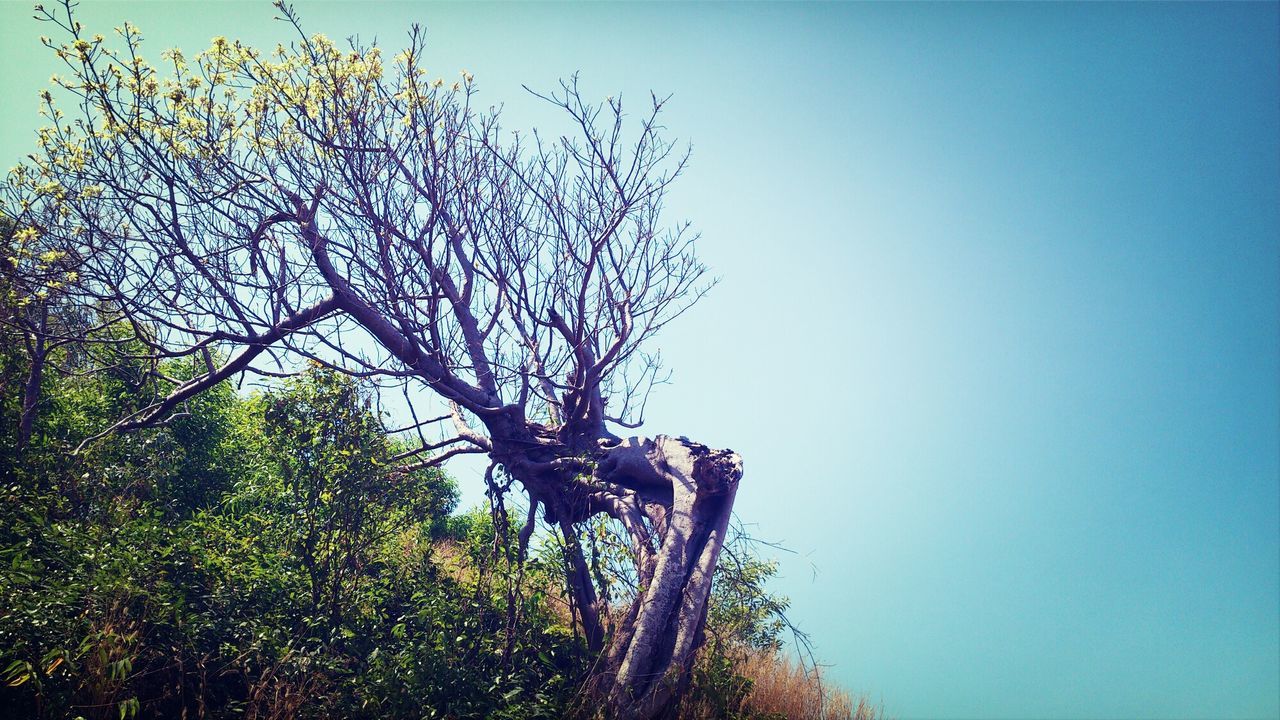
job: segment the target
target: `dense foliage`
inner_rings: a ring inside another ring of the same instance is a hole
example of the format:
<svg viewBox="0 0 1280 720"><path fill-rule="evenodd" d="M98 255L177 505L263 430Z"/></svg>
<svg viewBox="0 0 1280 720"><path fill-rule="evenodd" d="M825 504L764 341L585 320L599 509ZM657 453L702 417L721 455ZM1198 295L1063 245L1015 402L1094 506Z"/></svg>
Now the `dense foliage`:
<svg viewBox="0 0 1280 720"><path fill-rule="evenodd" d="M473 578L448 575L435 557L443 546L476 556L486 553L484 515L448 518L457 497L451 483L436 470L390 476L378 467L394 450L351 381L318 370L273 392L241 400L227 387L192 404L190 416L157 431L123 436L75 457L66 450L87 425L132 397L127 379L99 376L51 382L37 440L21 459L6 456L0 546L5 581L0 586L0 637L7 683L1 705L50 716L195 715L265 717L301 714L355 716L531 715L565 701L566 681L578 671L571 633L556 624L545 597L532 599L510 652L504 652L500 598ZM13 427L12 403L6 392L6 427Z"/></svg>
<svg viewBox="0 0 1280 720"><path fill-rule="evenodd" d="M0 471L0 672L0 707L17 717L560 717L577 709L579 686L593 661L566 608L561 551L552 532L536 540L526 563L513 564L487 507L456 515L457 492L440 470L392 471L403 448L388 435L361 382L318 366L257 393L238 392L227 382L190 400L181 416L163 427L115 436L73 454L78 443L105 422L143 404L190 371L179 362L145 373L123 342L62 346L49 356L30 442L23 448L14 439L30 362L11 328L0 353ZM740 708L751 682L735 671L735 652L777 646L783 602L762 590L773 567L741 552L725 565L709 621L709 644L695 677L692 701L718 715ZM84 373L87 353L116 354L107 372ZM607 530L599 532L601 574L610 574ZM616 573L607 583L625 587L626 574Z"/></svg>

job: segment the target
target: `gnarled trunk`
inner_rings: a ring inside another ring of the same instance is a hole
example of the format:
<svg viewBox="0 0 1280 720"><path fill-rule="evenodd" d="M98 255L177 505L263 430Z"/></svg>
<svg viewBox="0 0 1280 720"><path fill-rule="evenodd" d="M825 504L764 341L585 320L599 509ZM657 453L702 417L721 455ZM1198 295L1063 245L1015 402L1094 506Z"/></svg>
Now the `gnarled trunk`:
<svg viewBox="0 0 1280 720"><path fill-rule="evenodd" d="M683 691L696 651L701 644L713 574L718 562L742 470L741 458L731 451L715 451L687 440L660 436L651 441L632 444L614 452L644 456L652 473L671 489L671 505L647 503L658 522L659 545L641 576L647 578L628 617L635 617L630 626L620 629L609 649L607 671L615 673L609 690L608 704L620 718L651 718L662 714ZM624 464L608 462L601 467L606 478L622 483L608 471Z"/></svg>
<svg viewBox="0 0 1280 720"><path fill-rule="evenodd" d="M654 719L672 710L687 685L695 655L701 643L712 579L723 546L742 469L741 458L731 450L715 450L683 438L660 436L603 442L588 483L560 483L555 492L547 482L530 477L525 483L535 501L544 503L564 534L569 550L569 587L590 645L596 646L603 635L600 617L607 611L597 599L578 544L570 523L603 512L621 522L628 532L639 583L637 596L608 639L590 685L609 717L630 720Z"/></svg>

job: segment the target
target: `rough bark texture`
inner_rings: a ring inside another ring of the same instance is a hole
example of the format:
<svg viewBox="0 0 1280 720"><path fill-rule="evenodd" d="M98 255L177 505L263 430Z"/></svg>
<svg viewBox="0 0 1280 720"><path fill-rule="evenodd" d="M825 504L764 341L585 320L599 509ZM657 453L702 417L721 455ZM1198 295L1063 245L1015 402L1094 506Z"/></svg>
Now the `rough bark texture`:
<svg viewBox="0 0 1280 720"><path fill-rule="evenodd" d="M649 557L643 575L650 578L635 602L634 621L617 636L609 654L608 671L615 673L609 692L609 704L627 718L651 718L662 714L677 696L700 644L714 568L718 562L742 470L741 458L731 451L715 451L687 440L660 436L652 440L641 441L619 451L619 461L622 454L642 455L648 463L649 479L656 475L671 492L670 506L661 505L665 521L657 553ZM642 466L639 458L626 458L627 462L607 465ZM615 476L613 481L626 484Z"/></svg>
<svg viewBox="0 0 1280 720"><path fill-rule="evenodd" d="M509 460L514 477L523 481L532 498L547 508L548 518L559 526L566 544L570 569L568 584L589 647L604 653L591 686L612 718L652 719L670 711L680 696L702 637L713 574L722 548L742 470L741 458L731 450L714 450L685 438L658 436L651 439L601 440L590 475L572 473L590 463L529 462L526 450L523 462ZM627 528L640 587L635 601L614 627L606 647L602 616L608 611L597 596L573 525L604 512ZM560 467L549 476L538 471Z"/></svg>

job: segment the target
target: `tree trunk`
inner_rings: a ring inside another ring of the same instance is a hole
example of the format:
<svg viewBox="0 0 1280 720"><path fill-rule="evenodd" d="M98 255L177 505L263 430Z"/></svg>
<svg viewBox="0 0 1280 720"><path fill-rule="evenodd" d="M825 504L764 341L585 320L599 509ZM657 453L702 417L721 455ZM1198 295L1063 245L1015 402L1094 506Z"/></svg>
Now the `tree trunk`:
<svg viewBox="0 0 1280 720"><path fill-rule="evenodd" d="M597 497L605 511L621 521L631 534L640 581L640 592L609 641L594 688L604 697L607 714L620 720L649 720L673 711L686 684L702 637L712 579L724 541L742 469L741 458L731 450L714 450L686 439L659 436L651 440L632 438L609 449L595 472L597 480L623 489L611 503Z"/></svg>
<svg viewBox="0 0 1280 720"><path fill-rule="evenodd" d="M34 343L30 343L30 363L25 384L16 445L19 452L23 452L32 438L40 400L42 381L46 358L46 349L44 336L36 336Z"/></svg>

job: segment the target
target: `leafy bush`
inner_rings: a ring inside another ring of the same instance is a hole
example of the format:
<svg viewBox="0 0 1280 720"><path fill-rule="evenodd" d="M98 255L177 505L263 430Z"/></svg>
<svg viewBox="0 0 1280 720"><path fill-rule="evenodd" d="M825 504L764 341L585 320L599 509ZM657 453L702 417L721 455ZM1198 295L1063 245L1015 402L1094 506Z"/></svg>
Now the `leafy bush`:
<svg viewBox="0 0 1280 720"><path fill-rule="evenodd" d="M243 399L227 388L202 396L173 425L96 444L79 456L70 452L95 424L130 404L137 389L110 375L49 381L36 442L6 468L0 500L0 599L4 681L0 705L30 716L171 716L194 710L208 717L385 716L530 717L554 714L584 665L572 638L546 622L507 636L505 595L479 576L455 577L442 570L434 547L447 541L478 557L486 551L483 526L460 535L461 521L449 519L457 501L453 482L437 471L391 472L397 445L383 432L364 391L350 379L317 369L270 392ZM537 595L524 598L526 618L546 617ZM12 429L16 405L6 395L4 426Z"/></svg>

